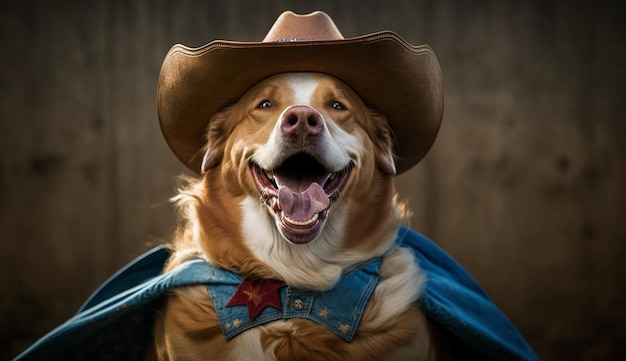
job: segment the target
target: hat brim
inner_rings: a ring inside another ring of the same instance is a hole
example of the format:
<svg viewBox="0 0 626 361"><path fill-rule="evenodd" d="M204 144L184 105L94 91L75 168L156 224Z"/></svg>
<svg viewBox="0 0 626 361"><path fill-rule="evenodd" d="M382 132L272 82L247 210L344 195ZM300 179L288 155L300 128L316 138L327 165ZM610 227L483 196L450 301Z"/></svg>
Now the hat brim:
<svg viewBox="0 0 626 361"><path fill-rule="evenodd" d="M179 44L172 47L165 58L159 79L157 105L161 129L168 144L178 158L195 173L200 174L202 158L201 150L205 144L205 134L210 117L228 104L237 100L256 83L275 74L300 71L325 73L346 82L362 99L364 103L386 115L396 143L394 149L397 173L402 173L420 161L430 149L439 130L443 112L443 80L436 56L428 45L412 46L393 32L386 31L359 37L332 41L304 41L260 43L221 41L214 41L200 48L189 48Z"/></svg>

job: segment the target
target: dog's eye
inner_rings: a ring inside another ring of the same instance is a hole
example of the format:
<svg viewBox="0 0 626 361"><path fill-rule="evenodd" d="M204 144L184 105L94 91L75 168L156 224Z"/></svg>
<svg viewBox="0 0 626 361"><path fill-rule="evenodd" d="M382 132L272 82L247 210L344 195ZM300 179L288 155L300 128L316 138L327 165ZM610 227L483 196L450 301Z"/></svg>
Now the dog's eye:
<svg viewBox="0 0 626 361"><path fill-rule="evenodd" d="M344 105L341 103L337 101L333 101L331 104L331 107L336 110L344 110L346 109Z"/></svg>
<svg viewBox="0 0 626 361"><path fill-rule="evenodd" d="M266 109L272 107L272 103L268 100L267 99L262 101L258 104L257 108L262 109Z"/></svg>

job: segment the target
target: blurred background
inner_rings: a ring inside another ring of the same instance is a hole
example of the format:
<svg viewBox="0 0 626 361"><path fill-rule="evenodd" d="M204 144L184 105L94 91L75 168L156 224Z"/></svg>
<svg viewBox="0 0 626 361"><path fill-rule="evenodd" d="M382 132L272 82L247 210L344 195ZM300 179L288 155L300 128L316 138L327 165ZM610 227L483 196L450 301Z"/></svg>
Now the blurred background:
<svg viewBox="0 0 626 361"><path fill-rule="evenodd" d="M412 226L435 241L464 265L516 325L543 360L605 360L626 358L626 143L626 14L624 2L411 0L397 1L260 1L70 0L66 1L5 1L0 4L0 357L7 360L72 315L93 290L119 268L148 249L167 240L174 229L175 214L167 199L174 194L174 176L187 171L168 149L159 131L155 104L156 86L162 59L174 43L198 47L214 39L260 41L282 10L329 12L346 38L389 28L414 44L430 44L437 54L445 80L445 113L440 135L425 161L397 179L398 189L414 211Z"/></svg>

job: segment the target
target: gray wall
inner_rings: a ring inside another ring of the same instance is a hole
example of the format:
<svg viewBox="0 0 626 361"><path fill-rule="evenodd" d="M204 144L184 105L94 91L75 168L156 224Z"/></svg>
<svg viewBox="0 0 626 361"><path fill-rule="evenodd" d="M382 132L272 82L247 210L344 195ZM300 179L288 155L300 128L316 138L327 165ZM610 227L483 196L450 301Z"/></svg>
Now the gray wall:
<svg viewBox="0 0 626 361"><path fill-rule="evenodd" d="M173 177L185 170L170 153L160 135L155 108L156 83L163 56L174 42L197 47L215 39L259 41L282 10L327 10L347 37L385 29L395 30L413 44L429 43L438 55L446 83L445 121L433 150L418 167L397 179L400 191L415 212L411 225L439 243L472 273L519 328L544 360L599 360L626 356L626 261L626 149L626 65L625 8L618 2L528 1L238 1L98 1L2 1L0 9L0 242L2 257L0 264L0 359L13 355L71 315L94 288L132 258L169 237L176 217L166 199L173 194Z"/></svg>

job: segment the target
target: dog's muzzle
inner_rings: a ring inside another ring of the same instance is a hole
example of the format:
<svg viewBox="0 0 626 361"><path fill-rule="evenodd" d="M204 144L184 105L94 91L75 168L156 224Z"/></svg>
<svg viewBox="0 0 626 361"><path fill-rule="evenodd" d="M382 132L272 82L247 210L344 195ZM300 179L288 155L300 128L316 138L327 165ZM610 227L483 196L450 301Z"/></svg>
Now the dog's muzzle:
<svg viewBox="0 0 626 361"><path fill-rule="evenodd" d="M324 164L324 155L320 145L320 138L325 130L324 118L313 108L306 106L295 106L286 110L280 121L281 143L281 154L276 155L279 165L267 170L253 162L250 167L255 184L263 201L269 208L283 237L289 241L298 244L310 242L318 236L326 220L329 209L346 185L352 170L352 164L347 165L339 171L331 171Z"/></svg>

